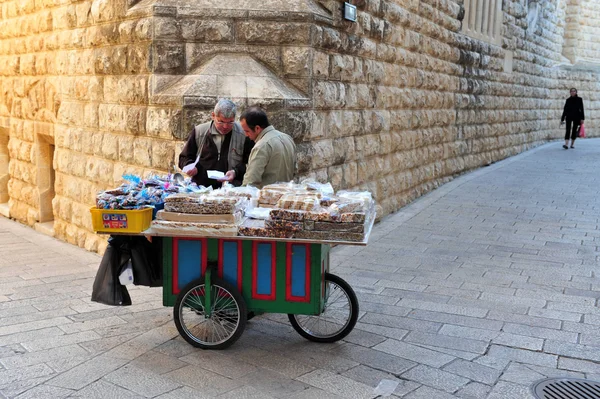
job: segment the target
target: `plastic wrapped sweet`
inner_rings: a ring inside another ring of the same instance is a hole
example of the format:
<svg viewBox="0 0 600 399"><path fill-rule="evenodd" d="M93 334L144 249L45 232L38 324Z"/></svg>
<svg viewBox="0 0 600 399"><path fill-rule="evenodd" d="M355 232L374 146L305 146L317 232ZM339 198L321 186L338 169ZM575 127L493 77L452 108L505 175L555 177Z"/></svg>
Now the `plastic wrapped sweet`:
<svg viewBox="0 0 600 399"><path fill-rule="evenodd" d="M236 197L245 198L249 200L251 199L258 198L260 191L258 188L250 186L236 187L229 184L225 184L222 188L215 190L210 193L211 196L230 197Z"/></svg>
<svg viewBox="0 0 600 399"><path fill-rule="evenodd" d="M300 239L305 239L325 241L344 241L359 242L364 241L365 233L359 233L344 231L311 231L303 230L294 233L294 237Z"/></svg>
<svg viewBox="0 0 600 399"><path fill-rule="evenodd" d="M311 211L319 208L319 198L311 194L302 194L298 195L289 193L282 196L279 200L276 205L277 208L293 210L298 210Z"/></svg>
<svg viewBox="0 0 600 399"><path fill-rule="evenodd" d="M312 228L309 230L322 231L342 231L360 233L364 233L365 229L365 224L361 223L327 222L313 222Z"/></svg>
<svg viewBox="0 0 600 399"><path fill-rule="evenodd" d="M214 236L227 237L232 237L237 236L238 225L230 224L206 223L184 222L160 220L154 220L151 225L151 232L164 235L181 236L214 237Z"/></svg>
<svg viewBox="0 0 600 399"><path fill-rule="evenodd" d="M291 238L294 233L293 231L276 229L270 229L265 227L265 220L253 219L246 219L239 228L238 232L240 236L260 237L277 238Z"/></svg>
<svg viewBox="0 0 600 399"><path fill-rule="evenodd" d="M294 221L303 221L306 215L306 211L302 211L285 209L272 209L269 214L270 219L278 219Z"/></svg>
<svg viewBox="0 0 600 399"><path fill-rule="evenodd" d="M363 202L355 200L341 199L339 201L333 204L329 207L332 213L342 214L343 213L351 213L360 212L365 209Z"/></svg>
<svg viewBox="0 0 600 399"><path fill-rule="evenodd" d="M303 222L285 220L281 219L276 219L272 220L265 220L265 228L272 229L292 231L298 231L303 229Z"/></svg>
<svg viewBox="0 0 600 399"><path fill-rule="evenodd" d="M277 204L278 200L285 194L293 191L294 184L290 182L291 183L278 183L272 184L265 186L260 190L259 197L259 204L273 205Z"/></svg>
<svg viewBox="0 0 600 399"><path fill-rule="evenodd" d="M365 210L371 208L373 201L372 194L368 191L363 191L359 192L353 191L338 191L337 196L341 199L345 199L355 201L359 201L363 203Z"/></svg>
<svg viewBox="0 0 600 399"><path fill-rule="evenodd" d="M254 219L260 219L265 220L269 218L270 214L273 209L271 208L256 207L252 207L245 210L245 216Z"/></svg>
<svg viewBox="0 0 600 399"><path fill-rule="evenodd" d="M303 180L299 186L307 191L311 191L318 192L324 196L334 196L334 191L333 186L329 183L322 183L312 180Z"/></svg>
<svg viewBox="0 0 600 399"><path fill-rule="evenodd" d="M238 197L223 197L200 195L189 195L179 194L169 197L165 202L165 211L177 213L204 214L232 214L243 209L243 205L248 202Z"/></svg>

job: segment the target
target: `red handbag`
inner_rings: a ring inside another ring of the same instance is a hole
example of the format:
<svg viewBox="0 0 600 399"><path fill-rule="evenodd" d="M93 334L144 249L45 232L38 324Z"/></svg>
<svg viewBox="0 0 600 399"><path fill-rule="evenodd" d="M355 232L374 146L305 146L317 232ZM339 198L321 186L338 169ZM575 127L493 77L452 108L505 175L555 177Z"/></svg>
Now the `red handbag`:
<svg viewBox="0 0 600 399"><path fill-rule="evenodd" d="M579 128L579 132L578 137L580 138L584 138L586 137L585 132L584 124L582 123Z"/></svg>

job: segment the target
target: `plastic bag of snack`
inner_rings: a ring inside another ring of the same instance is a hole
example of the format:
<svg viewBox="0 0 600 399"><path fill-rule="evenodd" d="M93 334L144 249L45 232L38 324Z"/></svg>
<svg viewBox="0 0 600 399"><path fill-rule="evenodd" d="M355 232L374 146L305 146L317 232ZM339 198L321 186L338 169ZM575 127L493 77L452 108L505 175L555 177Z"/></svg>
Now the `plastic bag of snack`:
<svg viewBox="0 0 600 399"><path fill-rule="evenodd" d="M250 208L245 210L245 216L246 216L253 219L260 219L264 220L268 219L272 208L254 207L255 208Z"/></svg>
<svg viewBox="0 0 600 399"><path fill-rule="evenodd" d="M310 179L306 179L300 182L300 186L309 191L315 191L320 193L324 196L334 196L334 191L333 186L329 183L321 183L317 181Z"/></svg>
<svg viewBox="0 0 600 399"><path fill-rule="evenodd" d="M341 199L346 199L350 200L361 201L364 205L365 209L369 209L373 203L372 194L368 191L362 191L358 192L354 191L346 191L344 190L337 193L337 196Z"/></svg>
<svg viewBox="0 0 600 399"><path fill-rule="evenodd" d="M278 201L276 205L277 208L293 210L297 210L312 211L320 208L320 201L318 197L314 195L310 194L295 194L289 193L283 195Z"/></svg>

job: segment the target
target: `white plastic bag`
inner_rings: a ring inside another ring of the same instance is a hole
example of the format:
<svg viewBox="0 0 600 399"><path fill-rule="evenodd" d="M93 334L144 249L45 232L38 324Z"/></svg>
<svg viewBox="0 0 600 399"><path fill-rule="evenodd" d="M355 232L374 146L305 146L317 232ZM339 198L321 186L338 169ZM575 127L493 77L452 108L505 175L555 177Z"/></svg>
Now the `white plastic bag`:
<svg viewBox="0 0 600 399"><path fill-rule="evenodd" d="M119 281L121 285L129 285L133 283L133 279L132 264L131 260L129 260L126 267L123 270L119 276Z"/></svg>

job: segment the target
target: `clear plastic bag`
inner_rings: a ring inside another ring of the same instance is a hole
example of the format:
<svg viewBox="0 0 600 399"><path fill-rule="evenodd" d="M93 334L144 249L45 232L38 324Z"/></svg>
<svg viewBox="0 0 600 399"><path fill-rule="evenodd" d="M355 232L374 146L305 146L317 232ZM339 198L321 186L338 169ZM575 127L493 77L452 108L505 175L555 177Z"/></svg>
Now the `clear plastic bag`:
<svg viewBox="0 0 600 399"><path fill-rule="evenodd" d="M219 189L215 190L210 193L211 196L234 197L239 197L243 198L250 199L258 198L260 191L258 188L251 186L235 187L229 184Z"/></svg>
<svg viewBox="0 0 600 399"><path fill-rule="evenodd" d="M300 186L308 191L315 191L320 193L324 196L334 196L334 189L331 183L321 183L311 179L307 179L300 182Z"/></svg>
<svg viewBox="0 0 600 399"><path fill-rule="evenodd" d="M297 210L312 211L316 210L320 208L320 201L318 197L314 195L308 194L302 194L298 195L294 193L295 194L286 194L281 197L277 203L277 208L293 210Z"/></svg>
<svg viewBox="0 0 600 399"><path fill-rule="evenodd" d="M265 186L260 190L259 197L259 204L275 205L281 197L285 194L293 191L295 186L291 181L287 183L276 183Z"/></svg>
<svg viewBox="0 0 600 399"><path fill-rule="evenodd" d="M270 212L271 212L273 208L253 207L255 208L250 208L246 209L245 213L245 217L246 216L253 219L260 219L265 220L269 218Z"/></svg>
<svg viewBox="0 0 600 399"><path fill-rule="evenodd" d="M356 201L361 201L364 205L364 209L368 209L372 206L373 202L373 198L371 192L367 191L355 192L357 191L348 191L342 190L337 193L337 195L340 199L344 199Z"/></svg>

